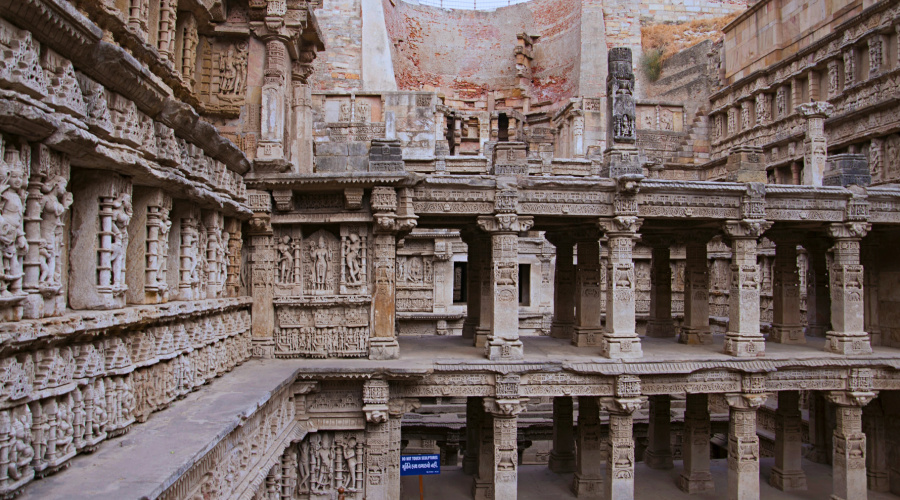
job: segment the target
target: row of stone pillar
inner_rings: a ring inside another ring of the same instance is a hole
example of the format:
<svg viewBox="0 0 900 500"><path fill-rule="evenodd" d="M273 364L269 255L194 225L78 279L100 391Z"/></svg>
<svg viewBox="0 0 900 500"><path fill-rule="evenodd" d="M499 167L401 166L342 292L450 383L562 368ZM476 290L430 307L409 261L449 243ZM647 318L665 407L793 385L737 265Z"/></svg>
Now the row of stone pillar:
<svg viewBox="0 0 900 500"><path fill-rule="evenodd" d="M802 243L810 252L810 292L807 296L809 334L827 337L826 351L845 354L871 353L869 336L864 327L862 266L860 260L860 241L870 227L864 223L831 224L827 230L834 244L834 260L826 271L825 246L816 240L803 240L794 233L783 231L765 234L776 243L772 334L769 341L788 344L806 343L800 312L800 278L797 263L797 246ZM577 346L601 345L601 354L613 358L640 357L642 348L635 332L635 288L632 250L638 223L628 230L613 227L607 232L609 255L606 265L606 325L601 322L602 298L600 244L597 236L579 240L573 234L547 233L547 238L557 248L552 337L570 339ZM741 357L763 356L766 341L760 330L760 283L757 250L759 238L773 225L765 221L742 220L725 222L723 229L732 246L731 280L729 298L729 322L725 340L725 353ZM687 344L711 343L709 299L710 282L706 246L713 234L694 233L686 245L684 319L678 341ZM641 240L652 248L650 314L646 336L661 338L677 336L672 311L670 249L674 235L644 235ZM578 273L574 266L575 244L577 248ZM483 286L480 291L490 293L491 289ZM470 259L480 257L470 252ZM472 286L470 293L480 290Z"/></svg>
<svg viewBox="0 0 900 500"><path fill-rule="evenodd" d="M615 398L579 397L578 428L573 430L573 406L571 397L556 397L553 406L553 449L548 467L555 472L575 472L572 489L578 498L634 499L634 443L632 433L632 416L644 398ZM864 499L867 487L866 435L862 429L862 409L876 393L832 391L823 394L835 405L836 426L833 436L833 499ZM757 434L757 411L769 396L764 393L749 394L728 394L725 398L729 408L728 445L728 499L759 499L759 438ZM678 478L678 487L688 493L712 491L714 487L710 464L711 427L708 394L687 394L682 441L683 471ZM771 485L783 491L806 490L806 477L801 464L803 453L801 433L800 393L795 391L778 392L778 406L775 416L775 463L768 480ZM673 466L670 421L671 403L668 395L649 397L649 426L643 460L649 468L670 470ZM609 440L604 451L600 439L600 409L609 411ZM600 464L605 460L607 464L605 478L600 474Z"/></svg>

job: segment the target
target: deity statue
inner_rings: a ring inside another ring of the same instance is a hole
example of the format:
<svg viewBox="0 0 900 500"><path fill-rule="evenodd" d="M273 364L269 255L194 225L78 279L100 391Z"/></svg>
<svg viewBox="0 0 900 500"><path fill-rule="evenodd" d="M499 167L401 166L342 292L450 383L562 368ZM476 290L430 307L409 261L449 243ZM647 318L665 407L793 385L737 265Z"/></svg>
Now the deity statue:
<svg viewBox="0 0 900 500"><path fill-rule="evenodd" d="M361 257L362 243L360 237L356 234L350 234L348 238L345 242L345 255L348 274L347 275L347 283L354 285L360 284L362 280L362 255Z"/></svg>
<svg viewBox="0 0 900 500"><path fill-rule="evenodd" d="M125 282L125 264L126 252L128 241L128 234L127 230L133 211L131 201L131 195L128 193L121 193L116 199L113 204L112 224L111 229L112 234L111 251L111 256L112 280L114 285L124 286Z"/></svg>
<svg viewBox="0 0 900 500"><path fill-rule="evenodd" d="M278 256L277 281L283 283L291 283L291 274L293 267L293 256L291 242L291 238L286 235L281 237L276 245L276 251Z"/></svg>
<svg viewBox="0 0 900 500"><path fill-rule="evenodd" d="M17 160L3 166L4 171L0 171L0 231L0 251L2 256L0 260L2 275L0 279L0 296L9 296L18 293L21 287L22 269L22 258L27 248L27 242L24 230L24 201L26 197L24 174L17 168ZM15 152L15 156L18 157L18 151L10 149Z"/></svg>
<svg viewBox="0 0 900 500"><path fill-rule="evenodd" d="M41 223L42 242L40 248L40 256L41 256L39 281L44 284L59 284L61 280L60 264L59 260L62 249L62 240L64 228L63 216L73 203L73 195L66 190L67 182L66 177L58 176L45 183L42 189L43 196L41 203L42 225Z"/></svg>
<svg viewBox="0 0 900 500"><path fill-rule="evenodd" d="M313 256L316 290L325 290L328 270L328 262L332 259L332 254L331 250L327 248L324 239L321 235L318 240L318 246L312 251Z"/></svg>

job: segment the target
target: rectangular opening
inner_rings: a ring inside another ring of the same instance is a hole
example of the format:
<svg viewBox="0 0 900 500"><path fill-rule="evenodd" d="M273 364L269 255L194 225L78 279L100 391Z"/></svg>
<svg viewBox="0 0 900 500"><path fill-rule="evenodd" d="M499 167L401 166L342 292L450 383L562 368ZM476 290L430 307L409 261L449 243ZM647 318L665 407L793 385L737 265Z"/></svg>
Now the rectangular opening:
<svg viewBox="0 0 900 500"><path fill-rule="evenodd" d="M520 306L530 306L530 288L531 266L530 264L518 264L518 281L519 303Z"/></svg>
<svg viewBox="0 0 900 500"><path fill-rule="evenodd" d="M467 302L467 262L454 262L453 273L453 304L463 304Z"/></svg>

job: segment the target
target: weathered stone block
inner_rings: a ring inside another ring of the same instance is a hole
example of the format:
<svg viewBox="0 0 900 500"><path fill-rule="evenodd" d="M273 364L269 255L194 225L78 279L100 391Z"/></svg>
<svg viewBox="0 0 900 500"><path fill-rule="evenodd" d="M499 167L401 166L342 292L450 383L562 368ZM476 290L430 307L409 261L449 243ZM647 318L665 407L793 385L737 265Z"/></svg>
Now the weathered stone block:
<svg viewBox="0 0 900 500"><path fill-rule="evenodd" d="M860 154L841 154L828 157L828 168L823 181L823 185L830 186L841 186L845 187L854 184L861 186L868 186L871 182L871 175L868 166L868 161L866 155Z"/></svg>

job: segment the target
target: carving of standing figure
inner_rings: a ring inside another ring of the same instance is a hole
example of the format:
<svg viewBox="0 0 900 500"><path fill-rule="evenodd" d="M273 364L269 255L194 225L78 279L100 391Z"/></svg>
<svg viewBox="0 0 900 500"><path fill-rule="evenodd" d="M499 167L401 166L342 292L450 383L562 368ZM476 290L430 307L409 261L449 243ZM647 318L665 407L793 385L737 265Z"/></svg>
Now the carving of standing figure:
<svg viewBox="0 0 900 500"><path fill-rule="evenodd" d="M131 201L131 195L128 193L122 193L117 198L113 204L112 227L111 262L113 283L117 285L124 285L125 281L125 261L128 238L127 228L133 213Z"/></svg>
<svg viewBox="0 0 900 500"><path fill-rule="evenodd" d="M285 283L291 283L291 272L293 268L293 259L291 243L291 238L286 235L280 238L276 248L278 255L278 261L279 265L278 272L278 282Z"/></svg>
<svg viewBox="0 0 900 500"><path fill-rule="evenodd" d="M14 445L10 446L9 453L8 476L14 480L18 480L23 477L25 469L31 462L35 455L30 431L32 423L31 412L26 408L16 417L12 419L12 427L10 431L10 436L14 442Z"/></svg>
<svg viewBox="0 0 900 500"><path fill-rule="evenodd" d="M347 283L355 285L361 283L361 244L360 237L356 234L350 234L348 239L345 243L345 253L348 270Z"/></svg>
<svg viewBox="0 0 900 500"><path fill-rule="evenodd" d="M357 441L355 437L350 437L343 448L343 457L346 462L348 470L348 475L345 481L344 487L347 489L353 489L356 483L356 467L358 461L355 446L356 448Z"/></svg>
<svg viewBox="0 0 900 500"><path fill-rule="evenodd" d="M313 252L316 290L325 290L328 270L328 261L330 261L332 257L331 251L327 248L323 237L320 235L317 247Z"/></svg>
<svg viewBox="0 0 900 500"><path fill-rule="evenodd" d="M43 283L58 284L61 279L59 267L59 257L61 250L62 234L64 225L62 217L72 204L73 200L72 194L66 191L67 179L62 176L57 176L42 187L43 196L41 209L42 219L42 242L40 251L41 259L39 282Z"/></svg>
<svg viewBox="0 0 900 500"><path fill-rule="evenodd" d="M237 53L233 60L233 66L235 74L234 91L235 94L241 94L245 91L246 76L247 54L249 50L249 46L245 41L237 45Z"/></svg>
<svg viewBox="0 0 900 500"><path fill-rule="evenodd" d="M6 166L5 176L0 182L0 251L2 251L2 276L0 276L0 296L8 296L18 292L21 286L22 269L21 260L27 248L27 242L24 230L24 201L26 197L24 176L17 168L16 161Z"/></svg>
<svg viewBox="0 0 900 500"><path fill-rule="evenodd" d="M221 72L221 79L220 91L223 93L230 94L235 93L236 88L235 87L237 72L235 64L234 46L229 46L224 57L220 58L219 69Z"/></svg>
<svg viewBox="0 0 900 500"><path fill-rule="evenodd" d="M298 487L298 491L302 493L308 491L310 478L310 465L309 444L307 440L305 440L300 443L300 447L299 473L300 477Z"/></svg>
<svg viewBox="0 0 900 500"><path fill-rule="evenodd" d="M218 282L224 284L227 280L227 267L230 256L230 252L228 247L231 237L229 231L223 231L221 235L221 239L218 247L216 256L219 267L219 273Z"/></svg>

